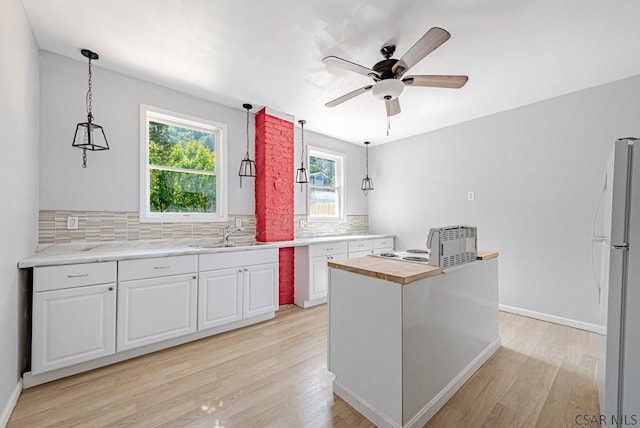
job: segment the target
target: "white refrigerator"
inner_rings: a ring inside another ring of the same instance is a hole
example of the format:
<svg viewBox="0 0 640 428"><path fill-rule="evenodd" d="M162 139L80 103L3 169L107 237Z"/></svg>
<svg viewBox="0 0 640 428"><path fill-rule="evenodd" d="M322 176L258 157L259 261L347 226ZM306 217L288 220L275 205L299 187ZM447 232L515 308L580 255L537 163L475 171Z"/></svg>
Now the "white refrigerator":
<svg viewBox="0 0 640 428"><path fill-rule="evenodd" d="M598 283L600 306L600 321L607 331L600 339L598 370L598 385L601 415L605 418L607 426L623 426L640 424L640 138L623 138L615 142L608 161L605 182L602 193L604 226L603 235L599 237L602 244L601 274Z"/></svg>

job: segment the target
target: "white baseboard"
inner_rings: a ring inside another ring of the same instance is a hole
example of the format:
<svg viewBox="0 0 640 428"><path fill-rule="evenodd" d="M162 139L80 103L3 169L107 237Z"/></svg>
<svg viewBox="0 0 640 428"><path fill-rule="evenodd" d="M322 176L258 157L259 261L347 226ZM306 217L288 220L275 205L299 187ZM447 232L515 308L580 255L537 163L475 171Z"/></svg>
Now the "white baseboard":
<svg viewBox="0 0 640 428"><path fill-rule="evenodd" d="M443 407L446 403L501 346L501 340L499 336L479 354L455 377L428 403L410 420L404 426L405 428L422 427Z"/></svg>
<svg viewBox="0 0 640 428"><path fill-rule="evenodd" d="M392 420L365 400L336 380L333 381L333 392L341 398L379 428L402 428L402 426Z"/></svg>
<svg viewBox="0 0 640 428"><path fill-rule="evenodd" d="M571 319L525 309L501 304L499 304L499 310L502 311L524 316L570 327L597 333L602 335L606 334L606 330L604 326L584 322Z"/></svg>
<svg viewBox="0 0 640 428"><path fill-rule="evenodd" d="M407 428L420 427L424 426L471 377L501 346L501 340L499 337L483 350L429 402L410 420L406 424L402 425L392 420L348 388L334 380L333 387L333 392L344 400L374 424L379 427L390 428Z"/></svg>
<svg viewBox="0 0 640 428"><path fill-rule="evenodd" d="M20 379L17 384L10 396L8 401L0 414L0 427L3 428L7 425L10 417L19 397L22 390L22 379Z"/></svg>

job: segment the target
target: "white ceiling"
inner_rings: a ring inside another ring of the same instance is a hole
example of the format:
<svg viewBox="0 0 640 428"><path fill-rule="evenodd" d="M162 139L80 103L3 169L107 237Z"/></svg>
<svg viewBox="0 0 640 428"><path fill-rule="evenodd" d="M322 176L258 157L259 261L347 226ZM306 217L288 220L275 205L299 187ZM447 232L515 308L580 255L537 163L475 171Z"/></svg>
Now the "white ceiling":
<svg viewBox="0 0 640 428"><path fill-rule="evenodd" d="M407 137L567 93L640 74L640 57L638 53L640 2L636 0L485 0L174 0L22 0L40 48L81 61L80 48L88 48L101 54L96 66L113 70L242 110L242 102L269 107L307 121L306 129L359 144L366 139L376 144ZM320 59L332 54L369 67L382 59L378 49L387 41L397 44L396 59L409 49L428 29L437 25L451 32L451 38L406 74L468 74L469 82L461 89L407 87L400 97L402 113L391 118L391 134L387 138L385 105L369 92L331 109L323 103L372 82L368 77L325 66Z"/></svg>

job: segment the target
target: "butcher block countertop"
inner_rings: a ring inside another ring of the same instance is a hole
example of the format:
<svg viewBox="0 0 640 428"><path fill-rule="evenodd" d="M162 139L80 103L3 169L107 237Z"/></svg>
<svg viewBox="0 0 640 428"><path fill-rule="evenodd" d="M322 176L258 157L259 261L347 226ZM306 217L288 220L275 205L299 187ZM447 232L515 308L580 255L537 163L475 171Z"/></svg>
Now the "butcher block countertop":
<svg viewBox="0 0 640 428"><path fill-rule="evenodd" d="M339 261L332 261L328 262L328 267L339 269L404 285L426 278L441 274L446 272L440 267L383 258L377 257L366 256L358 258ZM478 260L486 260L497 258L499 254L497 251L478 251Z"/></svg>

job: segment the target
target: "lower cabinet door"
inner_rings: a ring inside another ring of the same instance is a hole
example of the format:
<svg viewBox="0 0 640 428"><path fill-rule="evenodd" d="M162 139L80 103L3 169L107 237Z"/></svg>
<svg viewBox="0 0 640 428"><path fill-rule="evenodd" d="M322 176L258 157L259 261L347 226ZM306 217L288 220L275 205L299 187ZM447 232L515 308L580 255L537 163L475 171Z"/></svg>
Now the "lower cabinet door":
<svg viewBox="0 0 640 428"><path fill-rule="evenodd" d="M330 261L346 260L348 254L337 254L337 255L317 257L310 259L310 273L309 296L309 300L313 300L327 297L328 285L328 268L327 263Z"/></svg>
<svg viewBox="0 0 640 428"><path fill-rule="evenodd" d="M330 256L321 256L321 257L310 258L310 272L309 295L309 301L327 296L328 284L328 269L327 264Z"/></svg>
<svg viewBox="0 0 640 428"><path fill-rule="evenodd" d="M116 292L116 283L105 284L34 293L33 302L32 373L37 374L113 354L115 350Z"/></svg>
<svg viewBox="0 0 640 428"><path fill-rule="evenodd" d="M197 291L197 274L190 274L119 282L118 291L117 350L122 351L185 335L196 331Z"/></svg>
<svg viewBox="0 0 640 428"><path fill-rule="evenodd" d="M198 297L198 330L203 330L236 321L241 320L243 316L242 311L243 292L242 281L244 273L244 269L239 267L235 268L225 269L203 272L199 274Z"/></svg>
<svg viewBox="0 0 640 428"><path fill-rule="evenodd" d="M248 266L244 268L244 305L243 314L244 318L250 317L275 311L278 307L278 264L274 263L272 264L267 264Z"/></svg>

